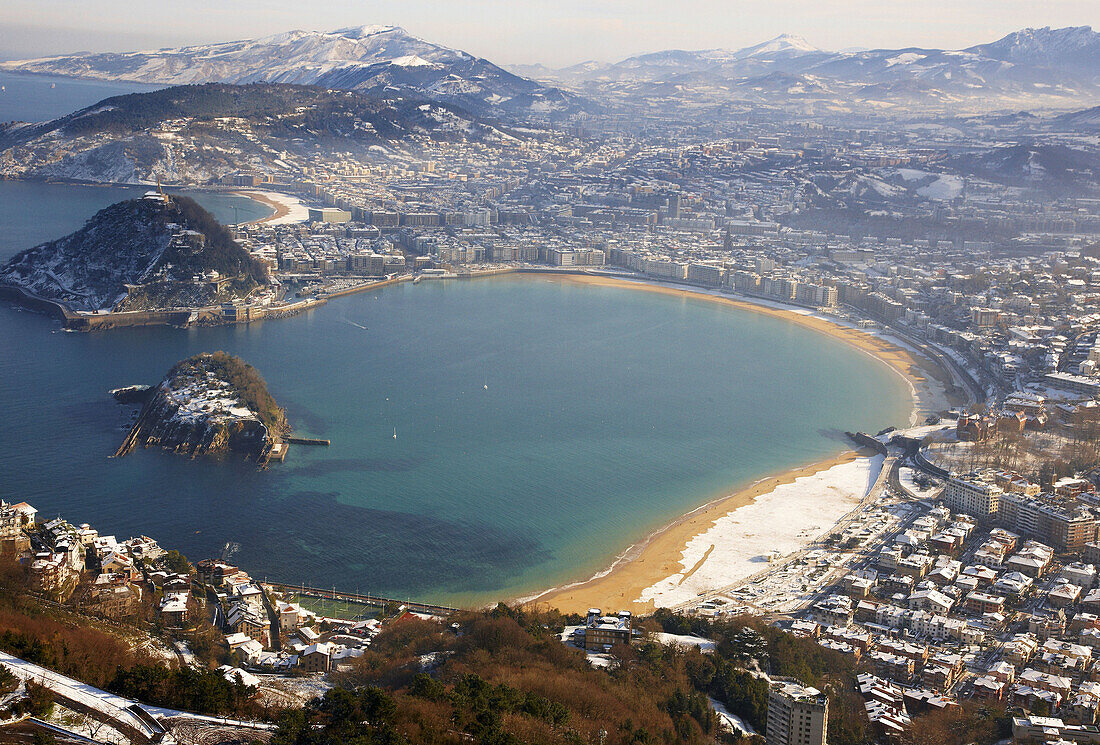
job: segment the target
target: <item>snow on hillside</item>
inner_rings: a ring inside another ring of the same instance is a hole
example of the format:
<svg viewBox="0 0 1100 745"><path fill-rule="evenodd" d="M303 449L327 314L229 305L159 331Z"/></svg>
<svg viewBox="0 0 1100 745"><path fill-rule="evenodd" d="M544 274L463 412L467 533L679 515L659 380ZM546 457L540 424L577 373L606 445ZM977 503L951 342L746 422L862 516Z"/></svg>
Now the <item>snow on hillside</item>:
<svg viewBox="0 0 1100 745"><path fill-rule="evenodd" d="M582 105L579 100L571 101L560 91L510 73L481 58L420 39L395 26L363 26L330 32L292 31L256 39L137 52L71 55L0 63L0 69L97 79L172 84L220 82L237 84L263 82L314 84L353 90L370 90L388 86L427 94L432 91L473 110L481 108L516 113L537 99L552 110ZM407 71L402 79L391 79L394 69ZM495 105L488 101L494 94L500 103Z"/></svg>

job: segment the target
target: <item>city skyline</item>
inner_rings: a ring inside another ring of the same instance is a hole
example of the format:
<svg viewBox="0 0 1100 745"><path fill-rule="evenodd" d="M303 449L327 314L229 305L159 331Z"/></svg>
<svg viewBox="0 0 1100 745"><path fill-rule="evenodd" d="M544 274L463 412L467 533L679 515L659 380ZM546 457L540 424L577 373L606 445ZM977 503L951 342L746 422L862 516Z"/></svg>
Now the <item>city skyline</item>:
<svg viewBox="0 0 1100 745"><path fill-rule="evenodd" d="M206 0L183 3L155 2L132 7L113 0L92 0L75 11L68 3L15 0L0 8L0 59L12 59L78 52L133 51L252 38L299 29L321 31L366 24L397 25L414 35L505 64L545 64L556 68L589 60L613 62L635 55L670 49L743 48L785 33L804 37L811 45L824 49L929 47L955 49L988 42L1025 27L1100 25L1100 8L1084 0L1045 2L973 0L959 4L939 0L923 6L919 14L895 5L856 0L808 3L803 0L784 0L766 5L698 0L674 6L652 2L627 3L622 0L535 2L519 6L498 0L472 0L440 6L427 0L412 0L399 6L381 2L353 3L341 0L307 11L285 0L264 4L245 2L226 6Z"/></svg>

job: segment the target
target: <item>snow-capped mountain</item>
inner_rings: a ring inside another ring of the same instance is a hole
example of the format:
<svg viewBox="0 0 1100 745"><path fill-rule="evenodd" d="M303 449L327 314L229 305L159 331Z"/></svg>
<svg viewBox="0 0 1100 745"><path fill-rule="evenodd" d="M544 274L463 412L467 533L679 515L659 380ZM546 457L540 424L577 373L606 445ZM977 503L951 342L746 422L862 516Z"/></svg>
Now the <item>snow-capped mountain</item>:
<svg viewBox="0 0 1100 745"><path fill-rule="evenodd" d="M782 55L793 56L823 51L808 43L802 36L783 34L765 42L736 51L735 58L740 59L754 57L773 57Z"/></svg>
<svg viewBox="0 0 1100 745"><path fill-rule="evenodd" d="M1036 29L1028 28L1008 35L993 43L971 47L967 51L985 57L1021 64L1057 68L1065 68L1082 64L1091 68L1094 73L1100 68L1100 35L1087 26L1054 29L1047 27Z"/></svg>
<svg viewBox="0 0 1100 745"><path fill-rule="evenodd" d="M0 63L0 69L97 79L173 84L217 82L234 83L267 82L309 84L372 92L387 90L458 104L477 114L508 115L553 114L580 108L584 103L555 89L503 70L485 59L419 39L395 26L365 26L328 32L293 31L257 39L139 52L71 55Z"/></svg>
<svg viewBox="0 0 1100 745"><path fill-rule="evenodd" d="M919 47L831 52L818 49L800 37L786 35L743 49L669 50L632 57L613 64L586 63L537 76L594 97L602 97L624 106L660 103L673 110L678 103L688 107L737 103L804 107L815 100L821 109L832 111L965 112L975 113L1026 107L1076 108L1100 102L1100 34L1087 27L1024 29L994 42L957 50L924 49Z"/></svg>
<svg viewBox="0 0 1100 745"><path fill-rule="evenodd" d="M1100 132L1100 105L1085 110L1067 113L1053 119L1052 123L1055 127L1073 131L1089 131Z"/></svg>

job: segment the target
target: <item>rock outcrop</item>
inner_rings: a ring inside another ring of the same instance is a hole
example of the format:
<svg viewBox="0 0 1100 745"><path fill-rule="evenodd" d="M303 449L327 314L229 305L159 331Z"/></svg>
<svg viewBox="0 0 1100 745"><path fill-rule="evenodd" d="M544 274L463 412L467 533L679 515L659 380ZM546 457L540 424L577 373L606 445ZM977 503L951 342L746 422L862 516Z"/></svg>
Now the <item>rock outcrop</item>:
<svg viewBox="0 0 1100 745"><path fill-rule="evenodd" d="M267 391L264 381L253 368L237 358L221 352L200 354L178 363L158 385L150 389L138 418L116 455L125 455L136 447L158 447L193 456L235 453L262 458L290 431L284 413Z"/></svg>

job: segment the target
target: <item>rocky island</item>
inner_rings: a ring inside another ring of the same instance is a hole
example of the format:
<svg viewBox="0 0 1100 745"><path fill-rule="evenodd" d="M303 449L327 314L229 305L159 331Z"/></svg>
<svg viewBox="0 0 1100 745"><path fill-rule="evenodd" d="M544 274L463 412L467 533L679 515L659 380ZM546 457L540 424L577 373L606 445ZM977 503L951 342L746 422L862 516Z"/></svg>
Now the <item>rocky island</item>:
<svg viewBox="0 0 1100 745"><path fill-rule="evenodd" d="M145 312L209 307L217 304L253 300L269 286L268 270L235 241L229 231L191 198L150 191L142 198L123 201L101 210L74 234L22 251L0 268L0 286L20 293L27 299L56 306L66 313Z"/></svg>
<svg viewBox="0 0 1100 745"><path fill-rule="evenodd" d="M284 440L290 430L285 413L270 394L263 379L255 369L240 359L223 351L193 356L176 364L158 385L147 388L132 386L114 391L115 398L124 403L143 402L141 412L116 455L124 456L137 447L159 446L169 450L194 456L239 453L264 462L272 458L281 459L286 447Z"/></svg>

